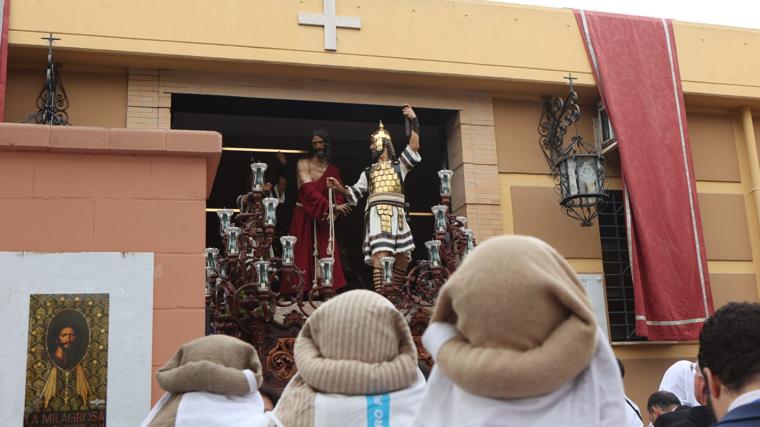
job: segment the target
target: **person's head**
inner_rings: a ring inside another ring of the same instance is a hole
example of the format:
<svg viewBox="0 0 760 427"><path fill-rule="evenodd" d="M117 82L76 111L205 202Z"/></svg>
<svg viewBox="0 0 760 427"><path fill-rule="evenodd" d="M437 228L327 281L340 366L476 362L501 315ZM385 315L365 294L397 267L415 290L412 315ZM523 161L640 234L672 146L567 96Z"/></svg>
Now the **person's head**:
<svg viewBox="0 0 760 427"><path fill-rule="evenodd" d="M370 146L369 146L373 162L376 161L386 152L388 159L392 160L396 160L396 154L392 142L391 135L384 127L383 123L381 121L377 130L371 134L370 139Z"/></svg>
<svg viewBox="0 0 760 427"><path fill-rule="evenodd" d="M385 298L374 292L363 290L352 290L341 294L324 303L310 315L295 341L294 356L300 376L312 387L323 392L353 395L381 393L408 387L417 380L417 351L408 325L402 313ZM379 364L384 365L382 369L377 368Z"/></svg>
<svg viewBox="0 0 760 427"><path fill-rule="evenodd" d="M511 235L491 238L476 247L450 277L440 292L431 321L453 324L460 335L442 345L435 356L437 365L453 383L468 392L479 396L503 399L516 399L540 396L555 391L573 380L589 367L596 352L598 328L590 301L573 269L561 255L546 243L534 237Z"/></svg>
<svg viewBox="0 0 760 427"><path fill-rule="evenodd" d="M647 410L650 422L654 424L656 420L661 414L671 412L682 404L676 395L667 391L659 391L650 395L650 396L647 402Z"/></svg>
<svg viewBox="0 0 760 427"><path fill-rule="evenodd" d="M693 372L694 378L694 392L695 398L698 403L703 406L707 405L707 393L706 384L704 380L704 377L698 364L699 363L692 363L691 368Z"/></svg>
<svg viewBox="0 0 760 427"><path fill-rule="evenodd" d="M707 394L708 405L712 407L718 420L725 415L731 402L740 395L751 390L760 389L760 317L760 303L729 303L718 310L706 322L700 334L699 364L707 384Z"/></svg>
<svg viewBox="0 0 760 427"><path fill-rule="evenodd" d="M65 326L59 331L57 341L59 346L64 349L68 349L76 342L77 336L75 330L70 326Z"/></svg>
<svg viewBox="0 0 760 427"><path fill-rule="evenodd" d="M368 290L352 290L340 294L321 304L306 320L295 341L293 352L298 374L288 383L274 411L283 425L314 425L314 411L306 409L315 407L319 394L327 393L366 397L406 389L413 393L422 393L422 387L413 387L419 381L417 363L417 349L408 324L404 316L390 301L379 294ZM346 415L337 411L335 425Z"/></svg>
<svg viewBox="0 0 760 427"><path fill-rule="evenodd" d="M332 151L332 147L329 133L324 129L317 129L313 131L309 151L309 156L314 157L322 161L327 162L331 161Z"/></svg>

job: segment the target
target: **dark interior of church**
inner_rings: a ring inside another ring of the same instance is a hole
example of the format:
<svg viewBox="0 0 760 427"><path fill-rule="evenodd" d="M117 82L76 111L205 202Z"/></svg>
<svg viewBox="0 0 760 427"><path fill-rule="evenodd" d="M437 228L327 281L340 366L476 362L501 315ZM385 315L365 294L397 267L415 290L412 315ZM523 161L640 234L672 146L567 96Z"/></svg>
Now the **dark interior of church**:
<svg viewBox="0 0 760 427"><path fill-rule="evenodd" d="M287 234L296 197L296 162L310 146L312 130L320 128L328 129L332 142L332 162L339 168L344 184L351 185L356 181L364 168L370 164L369 137L381 121L391 133L396 152L400 153L406 145L404 123L400 105L396 107L388 106L202 95L172 94L171 129L214 130L223 135L223 152L213 189L207 203L209 209L236 208L236 197L249 189L250 164L252 159L266 163L272 168L277 164L276 153L281 150L288 157L286 202L278 211L278 235ZM410 223L415 241L414 260L427 258L424 242L432 238L433 224L430 207L439 203L437 170L447 167L446 138L446 123L456 115L457 111L425 108L414 108L420 121L421 153L423 160L407 177L405 185L406 200L410 205ZM364 206L361 202L349 216L336 221L336 236L341 248L341 255L348 284L345 289L371 288L370 269L364 265L361 249L363 237L363 216ZM206 247L221 247L221 240L218 231L218 219L215 211L206 211Z"/></svg>

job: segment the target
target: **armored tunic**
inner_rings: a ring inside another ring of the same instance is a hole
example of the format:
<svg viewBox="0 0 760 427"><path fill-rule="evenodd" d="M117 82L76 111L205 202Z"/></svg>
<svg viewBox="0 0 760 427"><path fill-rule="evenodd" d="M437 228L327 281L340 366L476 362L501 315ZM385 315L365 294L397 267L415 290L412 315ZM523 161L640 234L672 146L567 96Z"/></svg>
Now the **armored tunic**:
<svg viewBox="0 0 760 427"><path fill-rule="evenodd" d="M405 206L405 198L403 192L403 182L408 172L421 161L421 156L407 146L400 156L398 162L385 161L372 164L367 172L361 174L356 184L348 187L348 203L355 206L360 198L368 195L367 204L365 210L365 237L363 245L364 258L366 263L371 265L371 256L378 252L387 251L393 254L410 253L415 247L411 231L406 221Z"/></svg>

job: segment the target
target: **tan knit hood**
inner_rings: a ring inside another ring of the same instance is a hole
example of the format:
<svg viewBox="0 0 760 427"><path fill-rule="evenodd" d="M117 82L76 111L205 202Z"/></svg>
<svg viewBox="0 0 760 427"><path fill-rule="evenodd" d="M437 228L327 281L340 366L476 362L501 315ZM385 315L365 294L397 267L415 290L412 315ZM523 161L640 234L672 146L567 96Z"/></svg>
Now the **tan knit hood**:
<svg viewBox="0 0 760 427"><path fill-rule="evenodd" d="M252 370L258 386L262 383L262 367L257 353L254 347L243 341L233 337L222 335L209 335L183 344L180 348L157 373L157 380L162 389L173 395L150 423L150 427L174 427L177 411L183 393L199 391L219 394L243 396L251 392L249 383L243 371Z"/></svg>
<svg viewBox="0 0 760 427"><path fill-rule="evenodd" d="M487 240L470 254L441 290L431 321L453 323L461 335L443 344L437 356L437 363L443 373L462 389L481 396L506 399L530 397L552 392L574 378L588 366L596 349L596 324L591 304L573 270L561 255L541 240L524 236L502 236Z"/></svg>
<svg viewBox="0 0 760 427"><path fill-rule="evenodd" d="M410 387L417 379L417 352L408 326L402 314L385 298L371 291L353 290L342 294L321 305L309 318L299 333L294 346L294 354L298 372L285 389L275 411L284 425L289 427L313 425L313 406L316 393L335 393L349 395L368 395L385 393Z"/></svg>

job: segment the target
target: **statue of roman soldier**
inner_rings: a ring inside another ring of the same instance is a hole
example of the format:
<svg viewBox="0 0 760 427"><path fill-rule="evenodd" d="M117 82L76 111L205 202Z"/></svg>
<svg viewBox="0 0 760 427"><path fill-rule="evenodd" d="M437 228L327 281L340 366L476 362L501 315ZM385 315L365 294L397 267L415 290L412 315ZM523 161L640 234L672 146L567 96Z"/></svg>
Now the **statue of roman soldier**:
<svg viewBox="0 0 760 427"><path fill-rule="evenodd" d="M406 219L406 208L404 190L404 182L408 173L421 161L419 135L419 122L411 106L405 104L401 109L410 126L409 140L404 150L397 156L389 133L380 121L379 127L370 137L370 149L372 153L373 163L363 171L353 186L342 186L337 179L328 178L328 185L345 196L349 205L355 206L360 198L368 197L364 215L365 231L363 250L366 263L373 267L373 285L377 291L381 290L383 285L381 261L382 257L395 257L392 280L394 285L400 286L404 284L406 271L411 258L411 253L415 247L411 230Z"/></svg>

